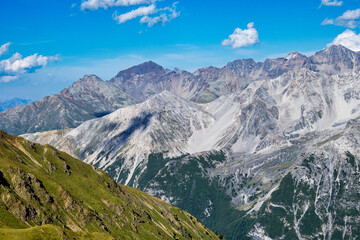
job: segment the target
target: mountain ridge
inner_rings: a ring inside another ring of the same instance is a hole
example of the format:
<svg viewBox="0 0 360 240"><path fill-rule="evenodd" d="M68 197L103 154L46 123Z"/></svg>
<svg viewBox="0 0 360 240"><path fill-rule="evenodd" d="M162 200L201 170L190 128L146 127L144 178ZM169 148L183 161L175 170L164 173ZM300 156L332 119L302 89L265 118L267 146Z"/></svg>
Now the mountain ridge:
<svg viewBox="0 0 360 240"><path fill-rule="evenodd" d="M0 113L0 128L15 135L32 132L72 128L77 127L84 121L100 117L114 111L119 108L143 101L165 90L192 101L200 103L208 103L222 96L245 89L251 82L267 79L273 79L285 73L304 68L333 75L360 70L360 58L358 54L342 46L332 46L327 50L323 50L308 58L298 53L291 53L292 57L287 56L282 58L272 59L267 59L263 62L256 62L252 59L236 60L220 68L211 67L199 69L193 73L177 69L173 70L165 69L159 65L150 61L119 72L116 76L108 81L101 81L94 75L84 76L83 80L77 82L57 94L45 97L24 107L18 107ZM59 124L51 123L54 119L59 119ZM333 57L338 53L338 57ZM57 109L55 113L52 109ZM62 112L58 106L61 106Z"/></svg>
<svg viewBox="0 0 360 240"><path fill-rule="evenodd" d="M89 76L85 75L84 77L69 87L64 89L58 94L47 96L37 101L32 102L25 106L19 106L12 108L0 113L0 128L14 135L18 135L27 132L33 132L57 129L63 129L75 127L87 120L105 115L115 110L120 107L129 105L135 102L132 98L118 89L100 79L94 75Z"/></svg>
<svg viewBox="0 0 360 240"><path fill-rule="evenodd" d="M202 239L206 238L219 239L214 233L207 229L193 217L180 209L173 207L156 198L149 196L138 190L116 184L111 177L104 172L80 161L48 145L44 146L30 142L22 138L11 136L0 130L0 233L1 239L108 239L162 239L166 238L187 239Z"/></svg>
<svg viewBox="0 0 360 240"><path fill-rule="evenodd" d="M23 136L36 142L49 142L55 146L78 156L83 160L107 171L119 182L139 188L170 203L184 208L203 221L207 226L221 230L225 237L232 239L245 238L252 230L255 240L262 230L276 239L282 239L278 233L272 234L270 228L261 219L270 215L262 210L263 206L270 208L273 194L277 194L282 181L291 181L284 177L290 173L292 181L304 183L310 189L314 188L313 184L298 177L304 170L309 177L315 172L325 177L319 169L307 168L306 161L313 154L319 159L328 159L337 169L348 168L345 152L350 152L354 157L355 164L360 153L357 147L360 137L358 126L360 115L360 72L350 72L333 75L304 68L281 74L278 78L253 81L244 88L205 104L196 103L165 91L139 104L120 109L106 117L86 122L77 128L61 134L47 133L30 134ZM231 212L235 226L223 219L219 211ZM259 230L257 233L243 222L257 221ZM289 234L299 231L298 237L305 233L290 222ZM230 228L238 228L237 224L248 226L236 235ZM310 235L314 238L315 234L327 235L316 228ZM295 198L293 203L300 209L302 203ZM338 230L345 228L342 223L337 225ZM315 206L316 211L325 211L319 206ZM328 222L322 217L322 223L328 226ZM324 192L328 185L321 185ZM341 205L344 209L351 203ZM291 217L292 211L286 211ZM313 199L309 199L311 207ZM90 133L87 129L94 129Z"/></svg>

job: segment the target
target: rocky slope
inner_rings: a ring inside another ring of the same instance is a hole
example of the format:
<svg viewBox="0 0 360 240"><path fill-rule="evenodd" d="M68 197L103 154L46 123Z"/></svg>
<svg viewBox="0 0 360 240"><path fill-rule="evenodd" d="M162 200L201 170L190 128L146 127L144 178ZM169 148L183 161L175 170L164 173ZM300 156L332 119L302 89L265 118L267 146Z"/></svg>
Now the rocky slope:
<svg viewBox="0 0 360 240"><path fill-rule="evenodd" d="M134 181L133 177L135 170L144 168L145 160L151 152L158 153L164 152L166 157L173 157L180 156L187 153L189 148L187 141L195 131L206 127L214 122L213 116L208 113L196 104L165 91L159 94L142 103L120 109L102 118L92 120L86 122L75 129L67 131L55 131L22 135L27 138L39 142L45 142L62 149L73 155L87 160L86 162L107 170L116 172L115 179L119 182L126 184Z"/></svg>
<svg viewBox="0 0 360 240"><path fill-rule="evenodd" d="M234 156L240 154L252 154L281 147L288 147L291 142L296 140L311 132L332 129L343 126L348 121L360 115L360 73L351 73L340 75L329 75L304 69L287 73L276 79L251 82L244 90L220 98L208 104L197 104L166 91L159 94L139 104L120 109L104 117L86 122L75 129L65 132L48 132L23 135L28 139L38 142L51 144L67 152L103 169L114 166L115 162L122 168L117 171L121 177L127 176L127 180L123 182L117 178L120 182L128 184L134 172L151 153L164 153L164 158L172 158L181 156L185 154L194 154L214 150L218 151L225 150Z"/></svg>
<svg viewBox="0 0 360 240"><path fill-rule="evenodd" d="M338 213L353 206L349 203L357 200L351 196L344 203L335 198L329 203L330 180L337 184L342 181L346 183L357 180L351 176L353 170L349 169L348 156L353 156L353 166L358 163L360 135L358 130L360 113L360 72L353 72L334 75L302 68L282 74L278 78L253 81L243 89L206 104L197 104L168 92L164 92L142 103L124 108L102 118L86 122L73 130L30 134L24 136L36 142L47 142L107 171L119 182L137 187L172 204L182 207L203 221L209 228L221 230L224 235L230 239L247 238L260 239L266 236L276 239L295 236L300 239L323 237L327 239L338 231L350 234L345 224L350 223L348 213ZM288 182L290 177L296 186L296 197L285 206L278 198L272 201L273 197L280 193L283 181ZM283 213L279 223L283 228L272 230L264 219L271 217L273 207L293 208ZM308 231L301 227L306 221L317 221L316 228ZM308 196L307 200L302 196L315 189L320 194L315 197ZM342 215L343 220L334 224L329 216ZM301 211L311 215L307 218L301 216ZM357 217L351 219L352 226L357 223ZM315 160L306 164L311 155ZM331 169L327 173L324 164ZM346 175L338 175L343 169ZM340 210L331 210L336 207L341 206ZM322 208L326 202L327 208Z"/></svg>
<svg viewBox="0 0 360 240"><path fill-rule="evenodd" d="M216 239L220 237L207 229L193 217L180 209L173 207L158 199L150 196L138 190L116 184L109 175L102 171L71 157L63 152L59 151L48 145L44 146L30 142L19 137L13 137L0 130L0 239L7 239L162 239Z"/></svg>
<svg viewBox="0 0 360 240"><path fill-rule="evenodd" d="M134 100L129 96L117 88L103 81L95 75L84 76L84 77L69 87L57 94L45 97L37 101L24 106L19 106L12 108L0 113L0 129L8 132L14 135L18 135L24 133L50 130L55 129L63 129L75 127L79 125L84 121L105 115L121 107L133 104Z"/></svg>

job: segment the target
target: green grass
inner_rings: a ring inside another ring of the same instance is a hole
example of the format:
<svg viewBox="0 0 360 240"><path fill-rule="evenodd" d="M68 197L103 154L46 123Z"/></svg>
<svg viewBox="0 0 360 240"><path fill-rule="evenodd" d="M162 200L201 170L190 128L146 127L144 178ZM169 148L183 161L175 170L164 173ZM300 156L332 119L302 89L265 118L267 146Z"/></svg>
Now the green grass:
<svg viewBox="0 0 360 240"><path fill-rule="evenodd" d="M21 239L63 239L63 234L71 239L153 239L169 239L176 235L178 239L186 239L190 236L194 239L219 238L215 234L206 228L189 214L158 199L150 196L138 190L116 184L108 174L47 145L43 146L29 142L21 138L10 136L0 131L0 234L0 239L7 239L12 235Z"/></svg>
<svg viewBox="0 0 360 240"><path fill-rule="evenodd" d="M109 234L101 233L95 233L73 232L51 225L42 225L44 226L39 226L23 229L0 229L0 239L5 240L25 240L23 239L32 240L57 240L64 239L68 238L68 239L91 240L111 240L116 239Z"/></svg>

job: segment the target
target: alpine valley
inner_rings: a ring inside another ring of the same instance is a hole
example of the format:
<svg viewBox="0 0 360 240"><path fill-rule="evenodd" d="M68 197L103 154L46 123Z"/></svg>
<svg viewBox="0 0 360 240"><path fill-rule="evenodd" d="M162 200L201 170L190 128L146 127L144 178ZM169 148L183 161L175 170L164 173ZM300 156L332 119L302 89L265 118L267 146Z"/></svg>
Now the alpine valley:
<svg viewBox="0 0 360 240"><path fill-rule="evenodd" d="M294 51L285 57L257 62L251 59L234 61L221 68L209 67L190 72L177 69L168 70L150 61L120 72L109 81L104 81L93 75L86 76L59 93L24 106L18 106L0 113L0 129L38 143L48 144L106 172L118 183L136 188L161 199L190 213L212 230L216 230L229 239L360 239L360 171L359 167L360 145L360 54L341 46L332 46L308 57Z"/></svg>

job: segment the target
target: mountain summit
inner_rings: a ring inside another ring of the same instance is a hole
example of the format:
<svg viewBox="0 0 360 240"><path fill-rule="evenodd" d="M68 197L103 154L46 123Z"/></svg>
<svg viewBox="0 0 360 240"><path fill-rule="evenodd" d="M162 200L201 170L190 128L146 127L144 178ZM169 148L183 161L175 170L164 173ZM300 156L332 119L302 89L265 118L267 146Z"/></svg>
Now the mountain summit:
<svg viewBox="0 0 360 240"><path fill-rule="evenodd" d="M341 45L334 45L330 47L321 51L317 52L312 56L308 59L304 65L307 68L311 70L323 72L330 74L338 74L347 72L358 71L360 70L360 55L353 51Z"/></svg>
<svg viewBox="0 0 360 240"><path fill-rule="evenodd" d="M119 78L128 79L133 76L136 75L140 75L152 73L158 74L164 71L164 68L161 66L151 61L149 61L132 67L126 70L120 71L115 77L115 78Z"/></svg>

